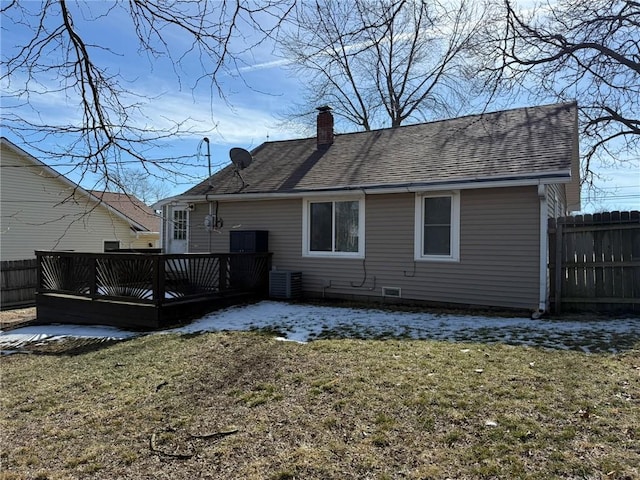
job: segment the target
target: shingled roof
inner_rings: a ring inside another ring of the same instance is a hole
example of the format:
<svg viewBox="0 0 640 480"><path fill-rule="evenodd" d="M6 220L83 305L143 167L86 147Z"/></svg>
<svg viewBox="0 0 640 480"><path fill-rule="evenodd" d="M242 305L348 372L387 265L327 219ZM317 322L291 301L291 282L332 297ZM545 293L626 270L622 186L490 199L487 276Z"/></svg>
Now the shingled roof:
<svg viewBox="0 0 640 480"><path fill-rule="evenodd" d="M160 232L160 217L154 213L154 211L135 196L122 193L90 190L91 194L118 211L125 216L143 227L149 232Z"/></svg>
<svg viewBox="0 0 640 480"><path fill-rule="evenodd" d="M333 144L325 148L318 148L315 138L267 142L252 151L254 162L238 174L231 164L210 178L187 191L182 196L241 194L286 194L317 191L471 183L493 180L561 178L574 182L578 180L577 104L568 103L516 109L380 130L336 135Z"/></svg>

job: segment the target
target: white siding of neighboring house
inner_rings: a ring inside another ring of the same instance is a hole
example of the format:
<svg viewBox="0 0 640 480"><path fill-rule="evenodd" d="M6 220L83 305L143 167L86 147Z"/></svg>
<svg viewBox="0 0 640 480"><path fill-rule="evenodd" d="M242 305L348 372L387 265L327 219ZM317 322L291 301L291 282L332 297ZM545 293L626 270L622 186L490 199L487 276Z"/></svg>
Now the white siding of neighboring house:
<svg viewBox="0 0 640 480"><path fill-rule="evenodd" d="M36 164L31 160L3 143L0 156L0 260L16 260L34 258L34 250L68 250L92 252L103 252L103 241L120 241L120 248L130 248L147 245L148 240L142 238L138 239L127 222L110 211L104 206L91 201L84 192L76 191L61 179L53 176L51 171Z"/></svg>
<svg viewBox="0 0 640 480"><path fill-rule="evenodd" d="M138 235L137 240L134 236L129 245L130 246L121 246L121 248L143 249L150 248L160 248L160 233L155 231L153 235Z"/></svg>

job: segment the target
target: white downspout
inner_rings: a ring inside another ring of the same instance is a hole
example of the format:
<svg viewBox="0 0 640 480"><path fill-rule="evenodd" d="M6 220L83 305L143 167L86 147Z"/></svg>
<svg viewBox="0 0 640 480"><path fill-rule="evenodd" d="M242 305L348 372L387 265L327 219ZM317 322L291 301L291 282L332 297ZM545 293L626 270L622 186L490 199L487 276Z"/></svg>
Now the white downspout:
<svg viewBox="0 0 640 480"><path fill-rule="evenodd" d="M544 184L538 184L538 194L540 202L539 221L540 238L539 267L539 302L538 311L533 314L531 318L538 318L546 312L547 308L547 274L548 252L548 228L546 187Z"/></svg>
<svg viewBox="0 0 640 480"><path fill-rule="evenodd" d="M168 244L167 239L169 225L168 224L169 204L162 205L161 214L161 225L160 246L162 253L167 253L165 249Z"/></svg>

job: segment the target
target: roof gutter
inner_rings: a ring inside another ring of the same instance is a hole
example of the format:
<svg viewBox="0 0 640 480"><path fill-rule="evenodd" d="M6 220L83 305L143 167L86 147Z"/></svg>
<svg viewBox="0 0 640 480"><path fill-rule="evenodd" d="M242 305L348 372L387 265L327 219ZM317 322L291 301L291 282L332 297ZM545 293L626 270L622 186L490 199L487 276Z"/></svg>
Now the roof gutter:
<svg viewBox="0 0 640 480"><path fill-rule="evenodd" d="M181 195L167 198L159 201L152 208L158 209L167 204L183 204L191 202L200 202L224 200L229 201L246 201L257 200L303 198L311 196L330 196L350 194L368 194L419 193L433 191L458 190L469 189L526 186L534 186L561 183L569 183L571 179L570 170L545 173L534 176L530 175L494 178L472 178L453 181L419 182L391 185L365 185L337 187L281 192L234 193L218 194Z"/></svg>

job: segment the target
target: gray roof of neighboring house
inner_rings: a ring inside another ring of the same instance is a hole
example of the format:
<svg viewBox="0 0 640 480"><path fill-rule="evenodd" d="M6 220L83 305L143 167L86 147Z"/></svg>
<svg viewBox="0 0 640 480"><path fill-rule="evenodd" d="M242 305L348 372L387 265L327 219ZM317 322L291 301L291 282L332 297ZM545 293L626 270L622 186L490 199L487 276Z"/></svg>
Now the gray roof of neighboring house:
<svg viewBox="0 0 640 480"><path fill-rule="evenodd" d="M314 191L471 182L490 180L563 176L577 182L577 105L573 103L516 109L380 130L336 135L333 144L325 149L318 149L315 138L267 142L252 151L254 162L238 174L232 164L182 194L187 196L231 194L280 193L285 194Z"/></svg>

